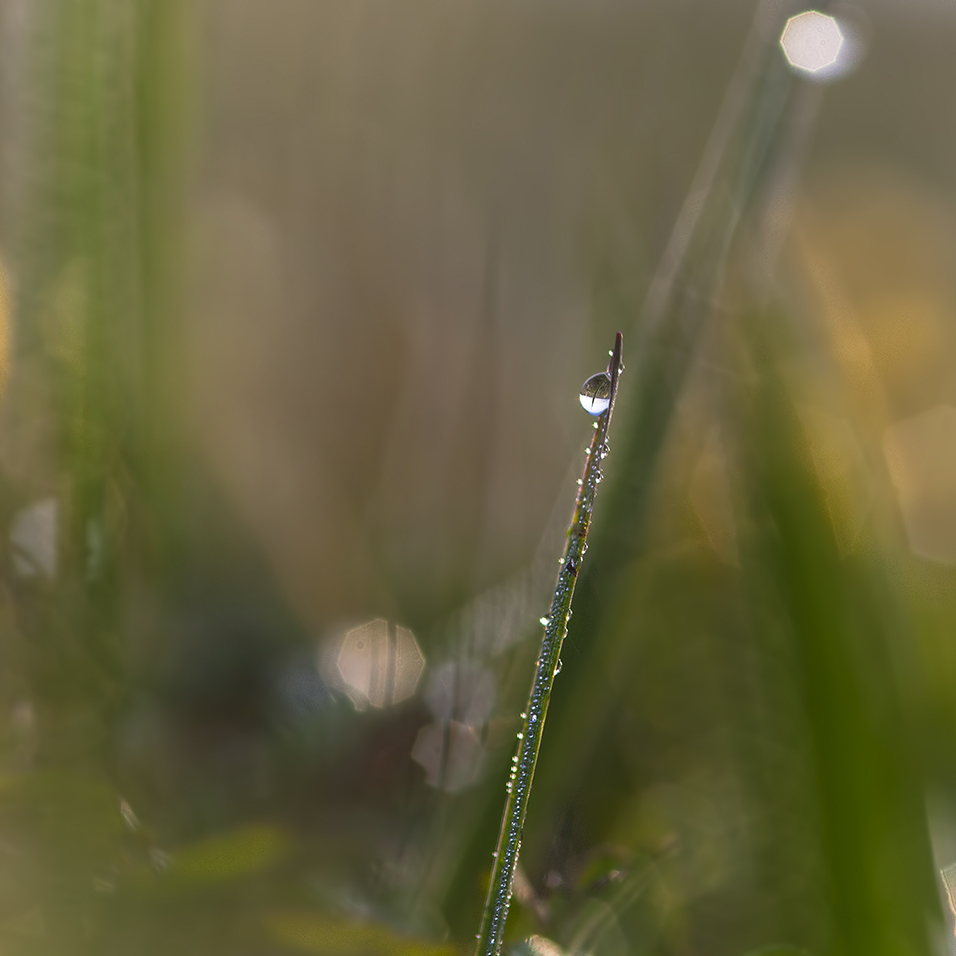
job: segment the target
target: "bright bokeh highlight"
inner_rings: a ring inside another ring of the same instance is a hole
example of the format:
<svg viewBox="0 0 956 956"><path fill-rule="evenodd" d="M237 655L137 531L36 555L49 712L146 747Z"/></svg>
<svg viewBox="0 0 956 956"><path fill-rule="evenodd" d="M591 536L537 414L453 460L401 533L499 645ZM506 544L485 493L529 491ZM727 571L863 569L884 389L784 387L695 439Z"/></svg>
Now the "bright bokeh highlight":
<svg viewBox="0 0 956 956"><path fill-rule="evenodd" d="M836 65L844 44L844 37L835 18L811 9L788 19L779 42L790 65L796 69L808 73L815 73Z"/></svg>

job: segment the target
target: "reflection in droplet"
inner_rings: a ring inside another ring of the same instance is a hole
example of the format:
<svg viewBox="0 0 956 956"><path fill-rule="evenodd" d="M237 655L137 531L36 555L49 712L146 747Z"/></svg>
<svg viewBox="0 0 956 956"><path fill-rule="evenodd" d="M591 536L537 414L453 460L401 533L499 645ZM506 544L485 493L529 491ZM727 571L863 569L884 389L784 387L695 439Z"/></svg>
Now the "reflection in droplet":
<svg viewBox="0 0 956 956"><path fill-rule="evenodd" d="M588 413L596 416L601 414L608 409L610 402L610 395L611 383L610 376L605 372L600 372L588 378L581 388L580 399L581 405Z"/></svg>
<svg viewBox="0 0 956 956"><path fill-rule="evenodd" d="M470 726L453 721L437 721L420 728L411 752L412 759L425 769L427 782L430 786L450 792L458 792L476 784L480 776L484 760L484 749L475 730Z"/></svg>
<svg viewBox="0 0 956 956"><path fill-rule="evenodd" d="M411 631L381 619L377 619L347 632L341 642L336 661L337 671L357 709L364 709L368 706L379 708L394 704L406 699L414 693L425 664L424 658Z"/></svg>
<svg viewBox="0 0 956 956"><path fill-rule="evenodd" d="M16 513L11 523L9 536L13 549L13 564L17 573L23 577L34 577L41 573L51 580L55 577L57 561L57 501L53 498L47 498L25 508Z"/></svg>

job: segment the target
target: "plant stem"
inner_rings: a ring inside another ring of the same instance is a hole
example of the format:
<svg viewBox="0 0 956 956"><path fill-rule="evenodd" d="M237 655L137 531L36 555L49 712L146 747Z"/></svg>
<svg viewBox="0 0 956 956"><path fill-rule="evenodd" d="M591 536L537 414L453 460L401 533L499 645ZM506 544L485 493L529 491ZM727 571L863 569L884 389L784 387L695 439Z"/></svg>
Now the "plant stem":
<svg viewBox="0 0 956 956"><path fill-rule="evenodd" d="M607 436L622 365L623 335L617 332L608 369L611 381L609 406L597 419L567 536L567 541L527 705L507 789L507 797L476 949L476 956L496 956L500 953L533 777L554 680L560 666L560 652L567 629L573 591L585 550L597 485L601 479L601 461L607 452Z"/></svg>

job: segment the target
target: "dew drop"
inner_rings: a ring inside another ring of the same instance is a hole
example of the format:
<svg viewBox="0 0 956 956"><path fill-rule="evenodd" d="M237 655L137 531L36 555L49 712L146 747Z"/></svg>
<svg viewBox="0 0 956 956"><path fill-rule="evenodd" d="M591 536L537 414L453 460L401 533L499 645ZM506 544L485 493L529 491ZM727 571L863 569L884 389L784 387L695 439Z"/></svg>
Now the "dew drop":
<svg viewBox="0 0 956 956"><path fill-rule="evenodd" d="M555 676L561 673L562 667L562 660L558 659L554 672Z"/></svg>
<svg viewBox="0 0 956 956"><path fill-rule="evenodd" d="M539 623L543 626L547 627L550 622L549 618L547 617L542 617L539 619Z"/></svg>
<svg viewBox="0 0 956 956"><path fill-rule="evenodd" d="M589 414L597 416L606 411L609 407L611 382L610 377L606 372L600 372L588 378L582 387L579 398L582 406Z"/></svg>

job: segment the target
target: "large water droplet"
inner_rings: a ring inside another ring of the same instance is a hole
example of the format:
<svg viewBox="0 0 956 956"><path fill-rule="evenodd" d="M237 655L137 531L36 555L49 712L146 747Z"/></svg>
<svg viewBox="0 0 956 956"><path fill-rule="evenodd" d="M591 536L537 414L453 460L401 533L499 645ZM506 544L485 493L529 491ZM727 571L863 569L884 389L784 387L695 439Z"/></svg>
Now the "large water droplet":
<svg viewBox="0 0 956 956"><path fill-rule="evenodd" d="M600 372L588 378L582 387L579 398L582 406L588 413L597 416L606 411L609 407L611 382L610 377L606 372Z"/></svg>

